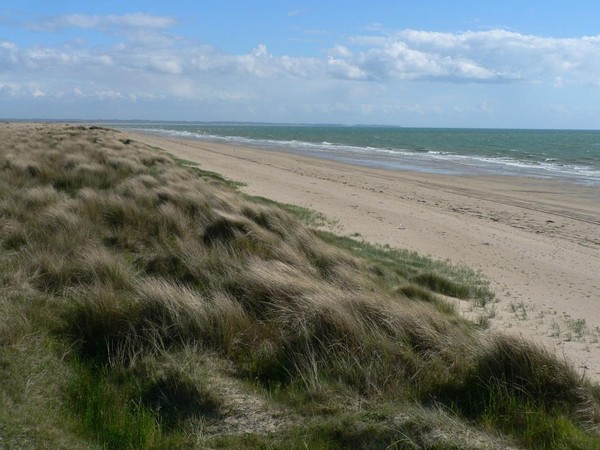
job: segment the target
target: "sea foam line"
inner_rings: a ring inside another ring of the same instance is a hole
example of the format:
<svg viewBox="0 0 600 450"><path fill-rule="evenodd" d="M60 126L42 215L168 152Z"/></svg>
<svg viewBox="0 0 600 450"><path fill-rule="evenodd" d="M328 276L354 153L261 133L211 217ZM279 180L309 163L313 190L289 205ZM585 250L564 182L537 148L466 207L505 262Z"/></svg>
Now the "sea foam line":
<svg viewBox="0 0 600 450"><path fill-rule="evenodd" d="M546 158L542 161L530 162L508 157L494 157L479 155L461 155L445 151L433 150L422 152L399 149L352 146L325 141L318 143L296 140L255 139L238 136L223 136L184 130L173 130L157 128L135 128L139 131L167 136L226 143L259 148L278 149L300 152L308 152L314 156L350 158L356 162L368 165L369 158L373 158L378 166L390 165L401 169L403 160L411 170L438 171L440 162L449 163L453 166L445 168L451 173L460 174L478 172L505 175L525 175L541 177L554 177L574 179L587 183L600 184L600 171L589 166L562 164L555 158ZM387 164L379 159L383 157L389 162L390 157L395 164ZM352 154L359 158L352 158Z"/></svg>

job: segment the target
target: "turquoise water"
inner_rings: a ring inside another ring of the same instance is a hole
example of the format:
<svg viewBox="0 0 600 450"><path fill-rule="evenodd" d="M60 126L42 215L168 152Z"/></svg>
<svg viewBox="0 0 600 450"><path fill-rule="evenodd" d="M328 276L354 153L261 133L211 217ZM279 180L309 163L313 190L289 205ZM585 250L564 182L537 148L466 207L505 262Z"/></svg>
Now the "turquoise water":
<svg viewBox="0 0 600 450"><path fill-rule="evenodd" d="M361 165L397 170L407 170L451 174L489 174L555 178L586 184L600 184L600 131L548 130L427 129L413 128L357 126L265 125L256 124L152 123L132 124L118 126L167 136L219 142L234 145L273 149L330 159Z"/></svg>

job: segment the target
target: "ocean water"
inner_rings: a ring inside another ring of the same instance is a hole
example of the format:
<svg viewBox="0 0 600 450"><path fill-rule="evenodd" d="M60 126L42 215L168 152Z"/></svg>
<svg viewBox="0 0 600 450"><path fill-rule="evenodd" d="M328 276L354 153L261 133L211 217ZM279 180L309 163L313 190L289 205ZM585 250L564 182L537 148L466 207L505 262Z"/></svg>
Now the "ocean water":
<svg viewBox="0 0 600 450"><path fill-rule="evenodd" d="M446 129L364 126L269 125L264 124L150 123L119 123L118 128L128 128L160 135L180 138L218 142L231 145L271 149L329 159L360 165L395 170L405 170L460 175L501 175L559 179L581 184L600 185L600 131L548 130Z"/></svg>

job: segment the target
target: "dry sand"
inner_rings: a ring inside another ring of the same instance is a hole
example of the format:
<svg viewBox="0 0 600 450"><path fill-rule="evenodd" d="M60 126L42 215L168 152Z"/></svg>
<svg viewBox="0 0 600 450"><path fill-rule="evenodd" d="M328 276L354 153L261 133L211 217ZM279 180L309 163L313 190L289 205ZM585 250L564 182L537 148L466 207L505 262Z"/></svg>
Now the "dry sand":
<svg viewBox="0 0 600 450"><path fill-rule="evenodd" d="M459 177L372 169L286 153L187 140L168 139L125 131L136 139L161 148L181 158L197 162L202 169L217 172L230 179L245 183L244 192L310 208L324 213L333 223L334 231L378 244L410 249L479 270L490 280L499 302L477 311L471 304L460 305L465 314L489 317L492 328L521 334L563 354L591 379L600 380L600 188L580 186L554 181L509 177Z"/></svg>

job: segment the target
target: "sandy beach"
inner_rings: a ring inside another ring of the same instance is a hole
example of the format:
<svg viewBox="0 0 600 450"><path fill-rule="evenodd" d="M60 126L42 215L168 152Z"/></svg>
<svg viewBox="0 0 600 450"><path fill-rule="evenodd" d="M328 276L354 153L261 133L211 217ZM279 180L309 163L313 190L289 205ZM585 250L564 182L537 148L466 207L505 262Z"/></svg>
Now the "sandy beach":
<svg viewBox="0 0 600 450"><path fill-rule="evenodd" d="M491 328L522 335L561 353L591 379L600 380L600 188L545 180L510 177L458 177L408 172L379 170L300 156L294 154L188 140L180 140L124 131L135 139L163 149L180 158L197 162L202 169L217 172L230 179L245 183L242 192L310 208L325 214L335 232L378 244L409 249L478 270L490 280L498 301L481 311L469 304L458 305L465 315L482 315L490 319Z"/></svg>

